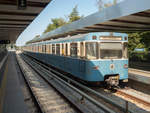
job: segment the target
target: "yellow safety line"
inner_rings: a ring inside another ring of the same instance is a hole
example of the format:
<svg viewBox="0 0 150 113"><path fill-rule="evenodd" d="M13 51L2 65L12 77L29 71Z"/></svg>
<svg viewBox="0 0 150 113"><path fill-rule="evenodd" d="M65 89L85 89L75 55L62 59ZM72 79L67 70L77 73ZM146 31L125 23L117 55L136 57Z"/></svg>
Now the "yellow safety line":
<svg viewBox="0 0 150 113"><path fill-rule="evenodd" d="M3 102L4 104L5 91L7 79L8 67L8 60L6 66L4 73L3 77L4 75L0 89L0 113L4 112L3 111Z"/></svg>

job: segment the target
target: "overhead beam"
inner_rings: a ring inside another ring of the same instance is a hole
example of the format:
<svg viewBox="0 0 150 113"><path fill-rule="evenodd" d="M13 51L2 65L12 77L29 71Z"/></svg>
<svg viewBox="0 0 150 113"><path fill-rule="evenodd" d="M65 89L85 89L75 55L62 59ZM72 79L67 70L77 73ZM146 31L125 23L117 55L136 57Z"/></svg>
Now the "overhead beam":
<svg viewBox="0 0 150 113"><path fill-rule="evenodd" d="M0 19L0 21L12 21L10 22L14 21L25 22L32 22L32 19L13 19L9 18L11 19L5 18L2 19Z"/></svg>
<svg viewBox="0 0 150 113"><path fill-rule="evenodd" d="M38 16L38 13L27 13L23 12L25 13L20 12L16 12L4 11L0 11L0 15L7 15L20 16Z"/></svg>
<svg viewBox="0 0 150 113"><path fill-rule="evenodd" d="M121 29L141 29L141 27L136 27L132 26L134 27L129 26L125 26L117 25L108 25L104 24L106 25L102 24L94 24L97 26L102 27L107 27L105 28L109 27L108 28ZM144 28L143 26L142 28ZM98 28L99 27L97 27L97 28Z"/></svg>
<svg viewBox="0 0 150 113"><path fill-rule="evenodd" d="M19 25L23 26L30 25L26 23L27 24L17 23L18 24L10 23L0 23L0 25L14 25L15 26Z"/></svg>
<svg viewBox="0 0 150 113"><path fill-rule="evenodd" d="M149 23L147 22L134 21L123 20L119 19L113 19L115 20L110 20L110 21L118 23L118 22L123 23L135 24L144 25L150 25L150 21Z"/></svg>
<svg viewBox="0 0 150 113"><path fill-rule="evenodd" d="M26 28L21 26L15 27L17 26L10 27L0 26L0 29L23 29Z"/></svg>
<svg viewBox="0 0 150 113"><path fill-rule="evenodd" d="M140 13L132 14L134 16L146 17L150 17L150 13L146 12L138 12Z"/></svg>
<svg viewBox="0 0 150 113"><path fill-rule="evenodd" d="M43 7L41 8L47 7L45 6L49 3L40 2L37 2L27 1L27 6L36 7ZM0 4L5 5L17 5L17 0L1 0L0 3Z"/></svg>

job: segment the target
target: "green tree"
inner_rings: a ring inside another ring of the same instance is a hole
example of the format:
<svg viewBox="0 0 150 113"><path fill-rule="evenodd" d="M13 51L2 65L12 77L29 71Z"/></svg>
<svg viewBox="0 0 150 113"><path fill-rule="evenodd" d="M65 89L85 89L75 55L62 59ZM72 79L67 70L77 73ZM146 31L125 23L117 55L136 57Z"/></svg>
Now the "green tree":
<svg viewBox="0 0 150 113"><path fill-rule="evenodd" d="M44 32L44 33L49 32L55 29L64 25L72 22L77 20L81 18L81 16L79 16L79 13L77 9L77 5L71 10L73 11L69 14L70 15L66 17L68 17L68 22L67 22L62 18L55 18L51 19L51 23L49 24Z"/></svg>
<svg viewBox="0 0 150 113"><path fill-rule="evenodd" d="M144 44L146 49L150 51L150 31L145 31L147 32L141 32L140 34L141 38L141 42Z"/></svg>
<svg viewBox="0 0 150 113"><path fill-rule="evenodd" d="M67 22L62 18L54 18L50 21L53 22L49 24L44 32L45 33L53 30L57 28L66 24Z"/></svg>
<svg viewBox="0 0 150 113"><path fill-rule="evenodd" d="M145 48L147 51L150 47L150 31L147 31L143 32L139 32L133 33L129 33L129 42L128 43L129 47L129 51L132 52L134 52L132 51L136 48Z"/></svg>
<svg viewBox="0 0 150 113"><path fill-rule="evenodd" d="M140 33L136 32L138 33L129 33L128 44L128 50L130 55L134 50L136 48L143 48L144 46L143 42L142 44L141 42L141 38Z"/></svg>
<svg viewBox="0 0 150 113"><path fill-rule="evenodd" d="M139 32L133 33L129 33L128 49L129 53L129 58L133 60L138 60L136 59L140 60L138 61L149 60L150 56L149 57L148 52L150 49L150 31L147 31L143 32ZM136 48L145 48L145 52L134 52L135 47Z"/></svg>
<svg viewBox="0 0 150 113"><path fill-rule="evenodd" d="M73 11L69 14L68 19L69 17L69 23L77 20L81 18L81 16L79 16L79 13L77 9L77 5L71 10Z"/></svg>

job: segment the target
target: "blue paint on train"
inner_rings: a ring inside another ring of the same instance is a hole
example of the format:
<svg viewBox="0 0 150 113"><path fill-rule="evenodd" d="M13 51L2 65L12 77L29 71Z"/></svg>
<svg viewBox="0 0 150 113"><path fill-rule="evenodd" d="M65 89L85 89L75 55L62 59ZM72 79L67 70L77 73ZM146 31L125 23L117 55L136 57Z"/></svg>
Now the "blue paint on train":
<svg viewBox="0 0 150 113"><path fill-rule="evenodd" d="M128 69L126 68L124 68L124 64L128 64L128 60L83 60L75 58L68 57L55 55L43 53L41 53L27 52L25 53L39 60L43 61L43 62L53 66L71 74L83 80L88 81L96 82L97 81L104 81L104 76L106 75L117 74L120 76L119 80L128 79ZM114 69L110 69L110 64L114 64ZM94 69L95 66L98 66L98 70Z"/></svg>

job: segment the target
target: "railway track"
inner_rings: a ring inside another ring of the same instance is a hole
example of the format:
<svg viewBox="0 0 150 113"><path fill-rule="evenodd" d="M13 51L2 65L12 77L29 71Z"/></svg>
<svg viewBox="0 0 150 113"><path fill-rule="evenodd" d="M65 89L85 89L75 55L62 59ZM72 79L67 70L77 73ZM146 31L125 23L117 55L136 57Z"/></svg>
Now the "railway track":
<svg viewBox="0 0 150 113"><path fill-rule="evenodd" d="M123 97L133 100L131 101L136 101L136 102L148 107L150 107L150 102L147 101L132 95L127 93L127 92L121 90L117 90L116 93L118 95L125 96Z"/></svg>
<svg viewBox="0 0 150 113"><path fill-rule="evenodd" d="M17 58L22 70L26 76L25 78L26 78L35 97L42 112L46 113L54 111L52 112L57 113L74 113L78 112L91 113L103 113L107 112L112 113L116 113L113 110L100 103L94 99L87 95L83 92L60 78L53 74L48 72L47 70L38 64L34 62L30 59L24 56L22 56L22 58L18 55L17 54ZM33 68L28 68L30 67L27 65L29 65ZM33 70L34 68L34 71L30 71ZM22 59L23 57L24 61ZM57 93L56 91L57 89Z"/></svg>
<svg viewBox="0 0 150 113"><path fill-rule="evenodd" d="M61 97L49 84L45 82L42 78L32 71L31 72L31 68L27 68L29 67L24 63L22 59L18 58L17 58L22 70L25 75L25 77L37 101L38 105L39 105L42 112L45 113L51 112L55 112L59 113L60 112L65 112L63 113L67 112L74 113L77 112L62 98Z"/></svg>
<svg viewBox="0 0 150 113"><path fill-rule="evenodd" d="M39 62L38 62L35 60L35 62L39 64L51 73L52 71L55 74L59 75L63 78L64 78L71 83L76 84L74 85L78 87L76 88L78 88L84 91L84 92L92 97L95 97L96 100L99 101L110 108L111 109L115 109L116 112L135 112L135 110L132 110L136 108L132 107L131 109L132 104L134 107L134 103L133 104L129 101L127 100L132 100L132 103L134 100L134 102L139 103L143 105L148 107L150 106L149 102L143 100L139 98L124 92L125 91L117 90L115 94L118 95L120 95L125 97L128 98L124 100L124 99L121 100L123 104L121 105L119 102L115 101L112 99L108 97L104 94L103 95L97 91L87 87L69 78L65 76L59 72L58 72L43 64ZM139 111L139 113L144 111L142 110L138 108L137 107L136 112ZM33 60L34 62L34 59L32 59ZM145 110L144 112L146 112ZM105 102L102 102L103 101Z"/></svg>
<svg viewBox="0 0 150 113"><path fill-rule="evenodd" d="M140 69L129 68L129 74L131 72L135 72L141 74L143 74L150 77L150 71L138 70Z"/></svg>

